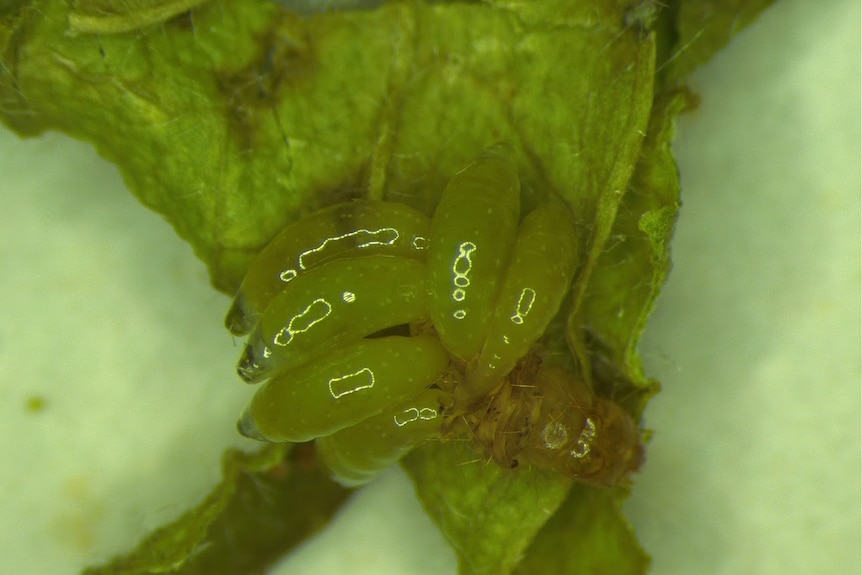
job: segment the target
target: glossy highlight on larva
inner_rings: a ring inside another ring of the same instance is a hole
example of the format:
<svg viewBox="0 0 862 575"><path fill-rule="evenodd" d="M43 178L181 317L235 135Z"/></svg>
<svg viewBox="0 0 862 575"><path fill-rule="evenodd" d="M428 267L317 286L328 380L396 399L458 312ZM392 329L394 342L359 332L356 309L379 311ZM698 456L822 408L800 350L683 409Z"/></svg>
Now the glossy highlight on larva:
<svg viewBox="0 0 862 575"><path fill-rule="evenodd" d="M485 150L456 174L442 192L432 219L406 206L391 202L353 201L323 209L287 226L253 261L225 320L233 334L250 334L237 368L241 378L250 384L266 380L239 420L240 433L259 440L282 442L317 441L320 458L344 485L365 483L413 448L431 440L470 440L485 457L511 469L525 463L556 469L576 479L601 486L623 482L642 460L639 428L623 410L606 399L598 398L573 374L543 364L541 340L568 293L578 265L580 239L567 203L555 197L521 219L519 178L511 148L500 143Z"/></svg>

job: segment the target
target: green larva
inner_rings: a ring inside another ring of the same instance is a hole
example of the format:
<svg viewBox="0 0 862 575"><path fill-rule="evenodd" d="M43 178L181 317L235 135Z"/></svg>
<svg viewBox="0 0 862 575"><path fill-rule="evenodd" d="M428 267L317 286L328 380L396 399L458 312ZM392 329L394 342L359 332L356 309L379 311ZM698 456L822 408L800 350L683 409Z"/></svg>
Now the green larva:
<svg viewBox="0 0 862 575"><path fill-rule="evenodd" d="M240 429L245 435L276 442L301 442L325 436L363 421L403 402L405 398L417 395L432 384L447 366L449 360L446 351L435 337L411 337L392 336L384 338L364 339L322 356L306 366L273 377L256 394L240 421Z"/></svg>
<svg viewBox="0 0 862 575"><path fill-rule="evenodd" d="M319 354L386 328L419 320L426 315L426 266L419 261L396 256L373 255L339 259L311 270L287 284L281 293L274 297L249 337L237 370L245 381L252 383L264 380L278 371L300 366Z"/></svg>
<svg viewBox="0 0 862 575"><path fill-rule="evenodd" d="M414 397L390 410L367 419L353 426L317 440L317 450L320 457L343 485L350 486L361 485L373 479L380 472L395 463L416 446L432 438L439 437L443 415L441 407L446 401L445 396L440 390L426 389Z"/></svg>
<svg viewBox="0 0 862 575"><path fill-rule="evenodd" d="M577 241L575 225L567 207L560 202L555 202L536 209L527 216L521 225L505 275L501 283L485 340L475 366L468 374L460 396L467 400L489 393L495 389L502 378L512 370L519 359L527 354L533 344L540 338L558 310L569 289L577 264Z"/></svg>
<svg viewBox="0 0 862 575"><path fill-rule="evenodd" d="M367 200L343 203L322 209L284 228L258 255L250 266L227 315L225 324L234 335L244 335L255 325L271 300L292 281L311 269L336 258L362 255L383 254L422 258L427 250L430 221L426 216L402 204Z"/></svg>
<svg viewBox="0 0 862 575"><path fill-rule="evenodd" d="M455 356L465 360L479 353L487 333L499 282L503 276L516 233L519 214L520 188L517 172L509 148L495 145L454 176L443 192L432 220L430 249L428 257L430 302L430 314L438 335L446 348Z"/></svg>

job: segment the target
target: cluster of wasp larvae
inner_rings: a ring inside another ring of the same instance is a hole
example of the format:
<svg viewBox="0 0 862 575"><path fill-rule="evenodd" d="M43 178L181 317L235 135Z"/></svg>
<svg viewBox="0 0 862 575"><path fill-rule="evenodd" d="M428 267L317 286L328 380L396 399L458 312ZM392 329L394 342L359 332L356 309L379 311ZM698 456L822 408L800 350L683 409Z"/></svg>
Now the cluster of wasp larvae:
<svg viewBox="0 0 862 575"><path fill-rule="evenodd" d="M253 261L228 313L226 325L234 335L249 335L237 369L241 378L250 384L267 380L240 418L239 431L250 438L276 442L316 441L318 453L339 481L350 486L365 483L423 441L471 437L484 456L508 468L527 463L558 470L580 480L602 486L620 483L641 464L640 432L630 417L614 403L596 396L570 372L544 364L534 349L567 295L577 266L579 241L569 208L561 201L552 201L519 219L521 194L517 170L508 147L497 144L454 175L443 192L432 219L404 205L390 202L354 201L322 209L286 227Z"/></svg>

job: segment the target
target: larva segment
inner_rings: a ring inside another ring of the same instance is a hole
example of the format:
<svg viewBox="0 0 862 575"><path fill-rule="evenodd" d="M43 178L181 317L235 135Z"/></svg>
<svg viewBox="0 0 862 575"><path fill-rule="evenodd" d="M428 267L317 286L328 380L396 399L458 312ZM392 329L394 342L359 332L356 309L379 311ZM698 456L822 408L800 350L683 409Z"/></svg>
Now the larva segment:
<svg viewBox="0 0 862 575"><path fill-rule="evenodd" d="M376 254L384 254L423 259L428 245L430 222L425 215L402 204L389 202L356 201L340 204L320 210L286 227L262 250L251 264L226 316L225 325L235 335L243 335L249 332L273 298L291 282L310 269L337 258Z"/></svg>
<svg viewBox="0 0 862 575"><path fill-rule="evenodd" d="M526 355L556 314L569 289L578 261L578 246L575 224L568 207L560 202L554 202L539 208L528 215L521 224L490 324L487 337L478 359L468 373L465 383L459 391L459 395L465 398L476 397L492 392L499 384L503 377L513 369L520 358Z"/></svg>
<svg viewBox="0 0 862 575"><path fill-rule="evenodd" d="M520 188L516 166L507 146L494 146L455 175L444 190L432 220L431 243L428 256L430 304L430 314L441 341L452 354L463 360L478 354L484 342L495 301L496 287L503 274L515 236L519 216Z"/></svg>
<svg viewBox="0 0 862 575"><path fill-rule="evenodd" d="M250 336L237 368L240 377L250 383L264 380L277 371L294 368L328 351L337 349L344 344L389 327L404 324L427 317L426 266L418 261L397 256L373 255L364 257L341 259L324 264L298 277L273 299Z"/></svg>
<svg viewBox="0 0 862 575"><path fill-rule="evenodd" d="M448 365L450 356L435 337L390 337L362 340L321 357L306 366L278 375L265 384L254 397L238 423L239 432L248 437L276 442L302 442L329 435L391 409L432 384Z"/></svg>
<svg viewBox="0 0 862 575"><path fill-rule="evenodd" d="M394 464L414 448L428 439L439 436L442 419L441 406L444 394L438 390L427 389L415 397L386 412L371 417L353 426L317 440L317 453L341 484L350 487L364 484L375 478L380 472Z"/></svg>

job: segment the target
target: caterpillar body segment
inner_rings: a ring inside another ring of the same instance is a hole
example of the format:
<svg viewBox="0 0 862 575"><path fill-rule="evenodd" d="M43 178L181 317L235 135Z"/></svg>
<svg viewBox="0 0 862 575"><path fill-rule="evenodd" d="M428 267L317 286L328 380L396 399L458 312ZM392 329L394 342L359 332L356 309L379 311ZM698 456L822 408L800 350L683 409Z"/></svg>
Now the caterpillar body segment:
<svg viewBox="0 0 862 575"><path fill-rule="evenodd" d="M276 442L302 442L333 434L392 408L417 395L433 383L449 364L449 355L434 337L390 337L362 340L319 358L306 366L280 374L266 383L255 395L238 424L239 431L248 437Z"/></svg>
<svg viewBox="0 0 862 575"><path fill-rule="evenodd" d="M507 146L494 146L454 176L443 192L432 220L431 241L428 258L429 274L430 314L438 334L445 347L456 357L466 359L476 355L483 345L493 310L497 287L504 273L515 236L520 212L520 186L517 169Z"/></svg>
<svg viewBox="0 0 862 575"><path fill-rule="evenodd" d="M333 259L365 255L382 254L424 259L429 242L430 218L401 203L361 200L338 204L318 211L287 226L253 260L226 316L225 325L233 335L244 335L252 329L272 299L290 283L308 271Z"/></svg>
<svg viewBox="0 0 862 575"><path fill-rule="evenodd" d="M237 368L238 373L246 382L255 383L272 376L276 371L290 369L308 362L316 356L383 329L415 321L427 316L426 267L420 261L396 256L372 255L363 257L340 259L315 268L292 282L272 301L249 338Z"/></svg>
<svg viewBox="0 0 862 575"><path fill-rule="evenodd" d="M434 389L427 389L415 397L386 412L373 416L349 428L321 438L316 441L318 455L332 472L338 482L348 487L359 486L372 480L382 471L394 464L416 446L430 439L439 437L443 416L441 407L446 401L443 393Z"/></svg>
<svg viewBox="0 0 862 575"><path fill-rule="evenodd" d="M477 360L469 372L460 394L466 399L489 393L495 389L503 377L513 369L518 360L526 355L556 314L570 287L578 262L577 238L575 224L568 207L561 202L552 202L531 212L521 224L505 276L502 282L485 341Z"/></svg>

